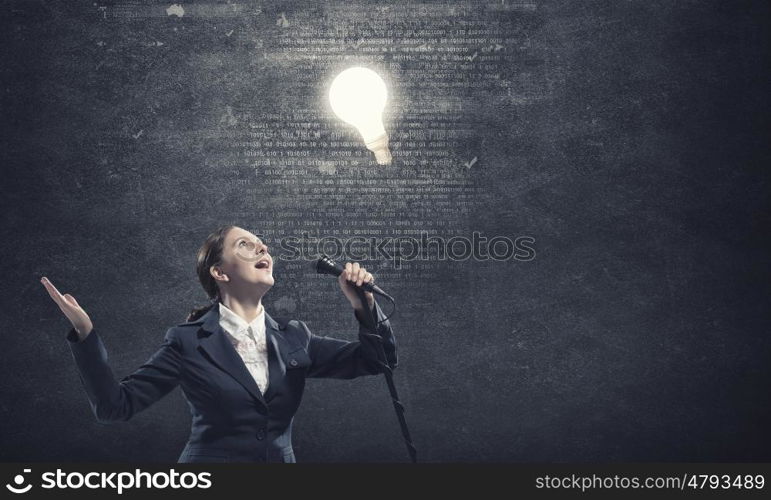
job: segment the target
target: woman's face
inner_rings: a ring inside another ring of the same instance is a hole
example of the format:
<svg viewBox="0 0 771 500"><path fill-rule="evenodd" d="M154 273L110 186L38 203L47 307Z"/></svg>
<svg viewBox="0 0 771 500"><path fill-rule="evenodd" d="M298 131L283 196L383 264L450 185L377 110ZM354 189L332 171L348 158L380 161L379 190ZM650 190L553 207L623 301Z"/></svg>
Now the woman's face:
<svg viewBox="0 0 771 500"><path fill-rule="evenodd" d="M260 239L250 232L238 227L234 227L227 233L224 243L222 258L219 268L221 273L228 277L227 281L220 281L220 285L246 289L250 288L255 285L259 285L270 288L274 283L272 258L268 253L268 247Z"/></svg>

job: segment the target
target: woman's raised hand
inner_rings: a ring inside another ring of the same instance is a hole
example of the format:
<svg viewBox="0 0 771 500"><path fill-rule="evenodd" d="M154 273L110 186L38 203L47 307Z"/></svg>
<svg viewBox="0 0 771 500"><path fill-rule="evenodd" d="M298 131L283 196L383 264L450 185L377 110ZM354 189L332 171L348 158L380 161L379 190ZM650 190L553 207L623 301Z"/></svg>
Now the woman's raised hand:
<svg viewBox="0 0 771 500"><path fill-rule="evenodd" d="M374 276L370 273L362 266L357 262L346 262L344 270L338 277L338 281L342 291L351 304L356 309L360 309L362 306L356 290L353 285L361 286L364 283L374 281ZM374 307L374 296L372 292L366 291L364 293L370 309Z"/></svg>
<svg viewBox="0 0 771 500"><path fill-rule="evenodd" d="M74 297L69 294L62 295L54 285L44 276L40 281L45 287L49 294L72 324L77 333L80 340L85 339L87 335L92 331L93 325L88 315L77 302Z"/></svg>

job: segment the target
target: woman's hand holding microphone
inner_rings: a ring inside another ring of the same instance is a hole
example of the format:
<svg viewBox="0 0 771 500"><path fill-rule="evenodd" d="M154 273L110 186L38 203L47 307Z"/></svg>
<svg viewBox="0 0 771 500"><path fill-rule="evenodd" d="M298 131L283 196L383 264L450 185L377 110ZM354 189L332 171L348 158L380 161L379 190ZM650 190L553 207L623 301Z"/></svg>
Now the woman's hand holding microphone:
<svg viewBox="0 0 771 500"><path fill-rule="evenodd" d="M364 312L356 289L353 284L360 286L364 283L374 281L374 276L358 263L346 262L345 269L338 277L339 284L343 292L355 310ZM375 300L372 292L366 291L364 292L370 311L374 306Z"/></svg>
<svg viewBox="0 0 771 500"><path fill-rule="evenodd" d="M69 294L62 295L54 285L44 276L40 281L45 287L51 297L70 321L78 336L80 341L86 338L93 328L93 325L88 315L77 302L74 297Z"/></svg>

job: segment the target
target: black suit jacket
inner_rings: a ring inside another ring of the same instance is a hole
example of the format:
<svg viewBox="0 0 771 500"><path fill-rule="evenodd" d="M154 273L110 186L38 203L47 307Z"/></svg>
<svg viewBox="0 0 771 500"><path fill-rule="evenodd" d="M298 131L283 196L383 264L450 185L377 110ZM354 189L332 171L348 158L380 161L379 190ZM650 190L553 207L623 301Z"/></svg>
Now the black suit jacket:
<svg viewBox="0 0 771 500"><path fill-rule="evenodd" d="M269 369L269 385L264 396L219 324L219 309L216 305L198 320L177 325L167 330L161 347L139 369L117 382L113 374L103 342L95 328L80 342L74 329L70 329L66 336L92 409L99 423L127 420L152 404L180 385L192 414L191 434L177 462L295 462L291 436L293 417L300 404L306 377L323 377L347 379L380 373L378 339L359 319L359 341L348 341L313 334L302 320L275 320L265 311ZM377 332L381 338L388 365L392 368L397 366L396 344L390 324L388 320L379 324ZM379 320L386 318L376 301L373 310Z"/></svg>

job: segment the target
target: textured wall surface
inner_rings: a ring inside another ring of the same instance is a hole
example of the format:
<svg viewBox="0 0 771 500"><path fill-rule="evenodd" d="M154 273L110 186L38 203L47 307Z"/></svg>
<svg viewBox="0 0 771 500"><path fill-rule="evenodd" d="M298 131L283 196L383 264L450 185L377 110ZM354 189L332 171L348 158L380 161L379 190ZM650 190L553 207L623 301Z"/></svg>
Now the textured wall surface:
<svg viewBox="0 0 771 500"><path fill-rule="evenodd" d="M264 235L276 260L276 284L263 300L271 315L301 318L317 333L355 340L356 322L334 279L313 274L306 261L280 261L282 239L294 235L392 238L425 233L440 238L503 237L528 241L525 257L447 259L432 249L421 259L396 261L377 254L360 260L399 303L392 323L401 355L396 381L421 461L771 461L769 270L768 75L768 2L668 1L266 2L30 1L4 2L2 37L2 298L3 344L0 368L0 460L176 461L189 433L190 414L179 389L124 424L99 425L92 415L64 337L69 324L38 282L41 275L76 297L100 329L117 378L131 373L157 349L165 331L206 299L194 273L194 254L209 232L227 222ZM293 429L297 461L407 461L407 456L382 376L349 380L310 379ZM333 116L325 95L336 73L355 64L369 67L381 74L390 92L384 118L394 162L378 166L353 129Z"/></svg>

